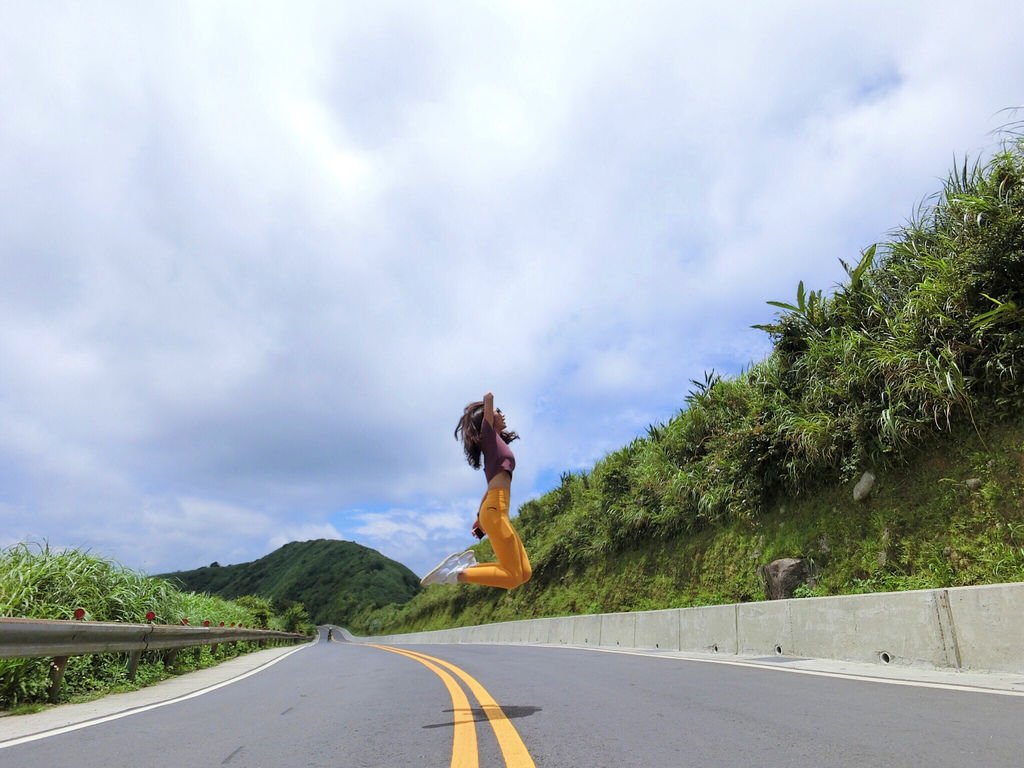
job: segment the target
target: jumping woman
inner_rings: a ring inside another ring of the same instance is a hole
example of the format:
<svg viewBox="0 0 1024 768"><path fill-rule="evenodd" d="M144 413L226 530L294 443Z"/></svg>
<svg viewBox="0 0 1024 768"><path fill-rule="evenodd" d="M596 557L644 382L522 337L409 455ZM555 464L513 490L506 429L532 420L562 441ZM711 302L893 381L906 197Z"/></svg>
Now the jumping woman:
<svg viewBox="0 0 1024 768"><path fill-rule="evenodd" d="M524 546L509 521L511 481L516 459L508 445L519 436L507 430L504 415L494 408L493 395L488 392L482 400L467 405L454 433L457 440L461 439L467 462L475 469L480 469L482 457L487 487L472 529L477 538L489 535L498 563L477 564L473 550L450 555L422 579L422 585L469 583L508 589L516 587L531 579L532 571Z"/></svg>

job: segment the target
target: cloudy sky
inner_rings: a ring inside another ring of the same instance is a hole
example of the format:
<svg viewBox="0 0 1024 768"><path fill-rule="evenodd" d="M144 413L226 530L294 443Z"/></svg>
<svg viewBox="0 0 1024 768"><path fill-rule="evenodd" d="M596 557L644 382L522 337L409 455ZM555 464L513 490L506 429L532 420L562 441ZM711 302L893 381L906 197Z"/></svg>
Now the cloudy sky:
<svg viewBox="0 0 1024 768"><path fill-rule="evenodd" d="M840 265L905 222L959 158L990 155L1024 97L1024 4L942 2L386 2L4 4L0 5L0 547L24 540L85 548L150 573L252 560L293 539L344 538L372 547L422 573L448 552L464 547L485 479L467 466L452 433L464 404L490 390L519 434L513 506L552 489L563 471L582 469L679 411L692 380L711 369L734 375L769 351L767 336L748 327L773 317L767 299L790 300L799 280L828 291L843 277Z"/></svg>

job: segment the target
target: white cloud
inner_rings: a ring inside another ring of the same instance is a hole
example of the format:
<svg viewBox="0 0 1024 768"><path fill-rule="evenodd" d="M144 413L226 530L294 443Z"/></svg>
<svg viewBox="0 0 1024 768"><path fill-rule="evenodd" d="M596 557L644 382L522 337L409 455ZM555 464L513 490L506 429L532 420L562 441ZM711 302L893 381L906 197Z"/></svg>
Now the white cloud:
<svg viewBox="0 0 1024 768"><path fill-rule="evenodd" d="M358 511L352 513L351 533L356 540L402 562L422 576L444 555L466 549L474 540L468 536L478 500L462 500L443 509L432 503L419 508L392 508L378 512Z"/></svg>
<svg viewBox="0 0 1024 768"><path fill-rule="evenodd" d="M387 514L366 514L361 516L361 524L354 529L356 534L369 540L387 543L399 538L425 540L427 536L427 531L424 524L405 519L396 519L395 513Z"/></svg>

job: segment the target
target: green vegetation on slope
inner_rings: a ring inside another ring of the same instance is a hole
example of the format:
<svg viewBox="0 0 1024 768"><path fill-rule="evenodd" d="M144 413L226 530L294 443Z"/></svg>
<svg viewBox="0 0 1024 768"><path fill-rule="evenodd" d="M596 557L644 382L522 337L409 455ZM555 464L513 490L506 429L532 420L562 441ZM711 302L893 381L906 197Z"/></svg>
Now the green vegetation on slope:
<svg viewBox="0 0 1024 768"><path fill-rule="evenodd" d="M148 612L154 611L156 624L179 624L184 618L197 625L204 621L305 632L309 628L286 617L275 617L263 600L249 598L233 602L206 595L182 593L165 581L133 572L99 556L76 550L51 550L48 545L34 546L20 544L0 551L0 616L45 619L72 619L77 608L86 610L86 620L144 623ZM127 680L128 654L103 654L69 658L61 697L71 699L146 685L168 676L160 653L144 654L134 683ZM0 710L21 704L47 701L50 659L0 659ZM180 656L175 672L217 663L208 647L197 658L191 654ZM221 647L219 658L250 650L249 643Z"/></svg>
<svg viewBox="0 0 1024 768"><path fill-rule="evenodd" d="M164 574L163 577L180 583L185 589L232 598L244 595L259 595L284 608L295 602L303 603L315 624L334 623L362 630L358 617L367 611L391 604L403 604L420 590L419 579L411 570L371 549L348 541L322 540L292 542L258 560L249 563L221 566L217 564L193 570Z"/></svg>
<svg viewBox="0 0 1024 768"><path fill-rule="evenodd" d="M733 380L706 375L674 418L600 461L590 473L565 474L559 488L520 507L518 525L534 566L534 580L512 593L468 587L430 589L403 608L381 610L363 619L374 629L397 630L576 612L666 607L762 598L755 567L779 556L808 555L824 569L817 590L823 594L1024 579L1023 519L1020 511L1024 333L1024 144L1015 140L986 165L955 170L935 204L884 244L867 249L847 270L848 280L831 296L799 286L794 303L770 302L783 311L763 328L773 337L773 354ZM868 468L881 477L877 493L861 506L849 500L850 482ZM967 476L984 481L976 494L966 492ZM481 561L491 555L486 542L477 548Z"/></svg>

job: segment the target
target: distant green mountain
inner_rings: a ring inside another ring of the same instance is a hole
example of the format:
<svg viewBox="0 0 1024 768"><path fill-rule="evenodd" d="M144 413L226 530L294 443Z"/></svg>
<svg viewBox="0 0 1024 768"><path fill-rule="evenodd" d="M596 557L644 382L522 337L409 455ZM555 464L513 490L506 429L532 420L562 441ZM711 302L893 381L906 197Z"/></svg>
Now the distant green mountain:
<svg viewBox="0 0 1024 768"><path fill-rule="evenodd" d="M205 567L159 575L190 591L213 594L232 599L245 595L255 595L267 598L279 605L302 602L313 622L349 625L358 613L391 604L404 604L420 591L419 578L405 566L382 555L375 550L348 541L319 539L305 542L292 542L253 562L222 566L215 562Z"/></svg>

